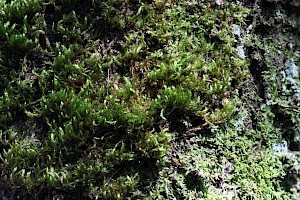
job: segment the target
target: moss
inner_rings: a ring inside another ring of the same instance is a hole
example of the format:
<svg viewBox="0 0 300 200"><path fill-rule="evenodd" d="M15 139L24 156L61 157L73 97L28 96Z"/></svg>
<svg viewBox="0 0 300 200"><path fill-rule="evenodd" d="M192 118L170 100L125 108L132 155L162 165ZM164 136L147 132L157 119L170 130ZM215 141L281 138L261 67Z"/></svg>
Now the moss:
<svg viewBox="0 0 300 200"><path fill-rule="evenodd" d="M221 6L211 2L111 0L99 1L29 1L1 1L3 8L0 14L0 66L3 72L0 76L0 146L4 177L1 177L11 190L21 187L27 190L33 199L59 198L66 199L167 199L171 198L186 199L220 199L225 198L288 199L294 198L295 192L284 186L284 178L290 167L294 167L295 163L286 164L284 158L271 152L271 147L280 132L288 132L299 125L297 107L282 102L296 101L293 88L298 87L295 72L298 56L290 50L282 52L289 57L289 62L276 69L271 66L277 58L278 49L268 39L276 30L261 32L267 17L294 30L293 18L281 16L274 18L268 13L259 18L260 10L234 2L225 2ZM284 78L286 93L290 98L280 94L274 81L282 81L275 75L280 69L293 78ZM286 130L280 125L279 112L290 126ZM277 9L283 9L284 2L267 2ZM81 190L81 194L71 195L76 190ZM278 111L274 111L275 105L279 106ZM260 9L267 9L263 3ZM291 82L296 83L290 89Z"/></svg>

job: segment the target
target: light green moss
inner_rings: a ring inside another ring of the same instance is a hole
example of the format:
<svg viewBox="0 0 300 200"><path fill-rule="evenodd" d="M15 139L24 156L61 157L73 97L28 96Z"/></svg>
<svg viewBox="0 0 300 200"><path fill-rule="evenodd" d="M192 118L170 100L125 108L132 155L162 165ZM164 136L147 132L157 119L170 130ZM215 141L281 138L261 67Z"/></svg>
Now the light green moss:
<svg viewBox="0 0 300 200"><path fill-rule="evenodd" d="M276 81L283 81L275 74L281 70L296 79L289 69L270 67L278 49L251 29L256 30L255 23L249 22L247 16L254 16L256 11L235 2L226 2L219 6L212 1L156 1L152 2L139 0L71 1L1 1L3 9L0 15L0 65L1 69L0 96L0 151L7 178L5 182L13 188L24 187L34 199L42 199L42 191L49 189L49 199L60 194L64 199L81 198L104 199L206 199L239 198L264 199L292 199L296 193L283 186L283 180L288 168L295 164L285 164L284 158L272 153L271 146L283 129L272 122L276 119L272 106L277 105L290 117L294 126L298 126L298 112L292 109L283 95L279 95ZM253 62L256 58L267 66L266 72L253 73ZM256 81L264 81L269 95L266 99L258 97L261 85ZM298 57L289 51L283 51L289 56L290 64L297 64ZM265 55L252 56L251 48L265 50ZM82 193L75 197L73 192L80 189ZM262 17L256 25L264 24ZM293 81L287 77L284 82Z"/></svg>

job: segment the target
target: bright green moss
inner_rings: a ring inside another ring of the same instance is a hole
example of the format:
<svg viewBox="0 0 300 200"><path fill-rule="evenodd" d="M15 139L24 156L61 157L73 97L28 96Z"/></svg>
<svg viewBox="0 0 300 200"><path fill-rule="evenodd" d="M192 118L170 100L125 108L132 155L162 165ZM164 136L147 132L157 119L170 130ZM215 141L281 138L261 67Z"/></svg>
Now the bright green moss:
<svg viewBox="0 0 300 200"><path fill-rule="evenodd" d="M0 65L2 72L0 76L0 142L1 156L7 178L5 182L12 187L21 186L27 189L33 199L44 199L42 191L49 189L49 199L61 195L63 199L78 199L82 198L101 199L166 199L170 198L185 199L222 199L227 195L219 191L225 187L232 197L280 199L280 194L291 198L293 194L280 184L286 169L281 159L270 151L271 143L277 138L277 130L272 123L272 112L257 96L257 88L253 83L252 64L246 48L260 45L249 42L255 37L245 31L247 27L247 16L253 14L250 9L233 2L226 2L221 7L210 1L121 1L117 0L93 1L52 1L2 1L3 8L0 18ZM243 31L239 36L232 30L237 26ZM79 196L72 196L73 192L79 189L83 191Z"/></svg>

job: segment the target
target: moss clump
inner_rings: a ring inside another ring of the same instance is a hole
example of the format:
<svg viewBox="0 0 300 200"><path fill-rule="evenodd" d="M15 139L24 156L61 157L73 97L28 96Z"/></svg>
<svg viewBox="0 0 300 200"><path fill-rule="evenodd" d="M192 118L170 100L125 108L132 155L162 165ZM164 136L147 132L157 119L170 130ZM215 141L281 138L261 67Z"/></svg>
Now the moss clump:
<svg viewBox="0 0 300 200"><path fill-rule="evenodd" d="M279 198L279 193L291 199L292 192L285 190L279 183L285 172L283 161L271 153L269 148L277 133L270 121L269 107L262 109L256 103L265 104L256 98L251 83L250 60L242 52L252 45L245 42L249 34L238 35L234 29L238 27L245 30L247 26L247 16L251 16L252 10L236 3L225 3L220 6L212 2L112 0L96 1L47 1L37 0L19 1L1 1L2 11L0 15L0 66L3 72L0 76L0 143L3 172L6 176L1 177L11 189L24 188L32 199L44 199L51 198L74 199L88 198L95 199L159 199L176 198L180 199L221 198L225 196L217 191L221 188L237 188L232 196L254 198ZM253 120L254 113L262 118ZM76 190L82 192L74 194Z"/></svg>

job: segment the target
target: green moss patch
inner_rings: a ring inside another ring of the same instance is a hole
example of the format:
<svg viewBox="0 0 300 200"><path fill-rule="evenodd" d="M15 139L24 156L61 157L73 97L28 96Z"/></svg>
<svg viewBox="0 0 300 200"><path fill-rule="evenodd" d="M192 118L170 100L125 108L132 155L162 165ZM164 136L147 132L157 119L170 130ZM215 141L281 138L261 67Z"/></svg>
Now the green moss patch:
<svg viewBox="0 0 300 200"><path fill-rule="evenodd" d="M297 107L282 103L286 93L296 102L296 96L291 93L299 82L285 77L285 93L281 95L275 92L271 63L276 48L268 50L272 45L259 34L259 26L263 25L262 21L258 22L258 10L236 2L225 2L219 5L212 1L175 1L111 0L69 1L16 0L0 2L2 9L0 13L0 131L1 179L7 187L12 198L17 195L35 199L230 199L286 199L297 198L295 189L284 181L290 169L297 165L292 158L274 154L271 148L281 129L286 132L299 126ZM290 58L282 68L283 73L296 79L295 68L299 57L290 53ZM282 114L290 126L286 130L277 119ZM273 92L267 97L263 96L263 87ZM262 58L255 57L260 51L266 51ZM275 105L281 107L275 111Z"/></svg>

